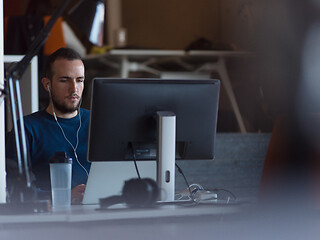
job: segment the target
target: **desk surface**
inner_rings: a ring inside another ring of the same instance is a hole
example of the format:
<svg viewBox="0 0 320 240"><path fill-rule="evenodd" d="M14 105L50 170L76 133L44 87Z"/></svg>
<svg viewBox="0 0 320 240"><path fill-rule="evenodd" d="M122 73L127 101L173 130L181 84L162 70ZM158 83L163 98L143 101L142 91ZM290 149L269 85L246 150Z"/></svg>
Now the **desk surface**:
<svg viewBox="0 0 320 240"><path fill-rule="evenodd" d="M264 240L273 239L318 239L320 234L319 223L319 216L313 216L297 210L285 212L275 209L258 213L251 208L244 208L237 206L202 205L195 207L168 207L161 209L111 209L107 211L96 211L96 206L72 206L71 212L58 212L47 214L11 216L0 216L0 240L8 240L62 240L66 239L87 240L107 240L111 239L124 240L142 240L146 239L159 240L195 240L220 239L229 240L260 239Z"/></svg>
<svg viewBox="0 0 320 240"><path fill-rule="evenodd" d="M180 217L189 216L198 216L213 215L218 216L240 212L241 208L237 205L215 204L202 204L195 206L166 205L154 208L146 209L131 209L119 204L106 210L100 210L98 205L73 205L69 208L57 210L53 209L51 212L47 213L7 215L0 215L0 224L9 224L32 223L41 223L66 222L70 223L75 222L101 221L112 220L144 219L151 218Z"/></svg>

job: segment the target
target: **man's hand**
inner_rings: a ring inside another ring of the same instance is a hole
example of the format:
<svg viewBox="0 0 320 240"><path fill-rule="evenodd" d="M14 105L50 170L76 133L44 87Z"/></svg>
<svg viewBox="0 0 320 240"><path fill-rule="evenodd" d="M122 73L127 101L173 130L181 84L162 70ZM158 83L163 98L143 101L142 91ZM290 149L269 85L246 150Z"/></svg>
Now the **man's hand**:
<svg viewBox="0 0 320 240"><path fill-rule="evenodd" d="M86 186L85 184L82 184L78 185L71 190L71 203L74 204L81 204L83 199L84 193Z"/></svg>

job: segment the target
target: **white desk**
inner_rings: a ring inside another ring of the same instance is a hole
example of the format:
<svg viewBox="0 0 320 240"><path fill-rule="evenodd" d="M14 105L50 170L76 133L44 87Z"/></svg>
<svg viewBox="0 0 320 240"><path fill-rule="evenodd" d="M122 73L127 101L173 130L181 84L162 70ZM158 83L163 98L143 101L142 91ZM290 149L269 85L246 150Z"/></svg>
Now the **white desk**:
<svg viewBox="0 0 320 240"><path fill-rule="evenodd" d="M94 206L73 206L70 213L59 213L25 216L0 216L0 240L69 240L73 239L80 240L107 240L111 239L122 240L142 240L146 239L159 240L175 240L179 239L186 240L202 240L215 239L236 240L259 239L263 240L276 239L319 239L319 218L317 214L306 213L295 208L295 211L284 212L282 208L270 210L263 212L257 212L252 208L244 208L237 206L211 206L207 205L189 208L146 209L142 210L132 209L101 211L96 211Z"/></svg>
<svg viewBox="0 0 320 240"><path fill-rule="evenodd" d="M230 80L225 62L226 58L245 57L253 55L247 52L231 51L202 51L164 50L145 50L123 49L114 49L104 54L96 55L90 55L84 58L87 59L97 59L107 65L119 70L119 76L122 78L127 78L131 72L143 71L157 75L161 77L162 73L161 71L151 66L153 64L168 61L173 61L176 63L187 72L195 74L218 72L221 78L221 82L225 89L233 110L239 126L240 131L243 133L247 133L239 108Z"/></svg>
<svg viewBox="0 0 320 240"><path fill-rule="evenodd" d="M211 215L220 216L240 212L239 206L235 205L224 205L212 204L200 205L192 207L178 206L174 205L162 206L158 208L142 209L132 209L120 204L105 210L98 210L100 205L74 205L69 208L71 209L63 210L52 210L52 212L44 213L16 215L0 215L0 224L12 224L35 223L64 223L99 221L129 220L157 218L179 217L192 216L205 216Z"/></svg>
<svg viewBox="0 0 320 240"><path fill-rule="evenodd" d="M71 212L60 212L45 214L10 216L0 216L0 239L3 240L66 240L107 240L111 239L122 240L142 240L146 239L159 240L167 239L168 240L181 239L185 240L192 239L212 239L217 229L217 224L224 224L224 217L230 216L239 212L238 206L221 206L205 205L207 206L187 207L175 207L169 206L159 209L113 209L105 211L99 211L95 210L97 206L72 206Z"/></svg>

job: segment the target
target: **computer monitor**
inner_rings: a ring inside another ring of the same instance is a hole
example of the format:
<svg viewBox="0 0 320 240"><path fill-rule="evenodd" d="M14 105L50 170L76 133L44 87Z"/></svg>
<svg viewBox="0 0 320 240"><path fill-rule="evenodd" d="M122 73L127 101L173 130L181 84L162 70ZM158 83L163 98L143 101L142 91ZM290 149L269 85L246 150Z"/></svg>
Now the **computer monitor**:
<svg viewBox="0 0 320 240"><path fill-rule="evenodd" d="M133 149L137 160L155 160L157 155L157 123L156 112L161 111L169 111L175 114L176 118L176 159L190 160L205 159L214 159L214 147L216 131L220 84L220 80L194 80L140 79L97 78L93 80L88 156L89 162L102 161L124 161L133 159Z"/></svg>
<svg viewBox="0 0 320 240"><path fill-rule="evenodd" d="M113 182L107 191L116 193L120 187L114 183L124 182L125 178L133 175L132 166L133 159L139 161L139 168L145 167L147 176L153 176L153 166L147 162L151 161L156 162L156 180L162 192L159 200L170 201L174 199L175 160L210 160L214 159L214 153L220 85L220 81L211 79L204 80L156 79L129 79L107 78L97 78L93 80L88 150L88 161L93 162L89 176L86 192L89 185L103 182L103 184ZM93 171L98 172L99 177L90 175ZM112 179L110 175L116 175ZM127 166L125 162L130 162Z"/></svg>

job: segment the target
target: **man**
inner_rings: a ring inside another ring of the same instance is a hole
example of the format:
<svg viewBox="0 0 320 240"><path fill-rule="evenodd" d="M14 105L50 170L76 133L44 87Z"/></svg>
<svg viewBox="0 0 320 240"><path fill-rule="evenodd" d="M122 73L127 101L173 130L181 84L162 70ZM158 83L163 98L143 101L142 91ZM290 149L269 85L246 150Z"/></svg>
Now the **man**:
<svg viewBox="0 0 320 240"><path fill-rule="evenodd" d="M56 151L64 152L73 159L72 168L72 194L71 198L73 203L81 203L90 167L90 163L86 161L89 120L89 111L80 108L82 94L84 89L85 71L84 65L79 54L70 48L61 48L48 57L46 67L45 76L42 80L42 84L49 94L50 103L46 109L24 117L25 127L30 155L32 171L36 177L35 184L39 191L50 191L50 170L49 163L50 159ZM7 144L7 157L11 157L14 150L13 137L9 137Z"/></svg>

